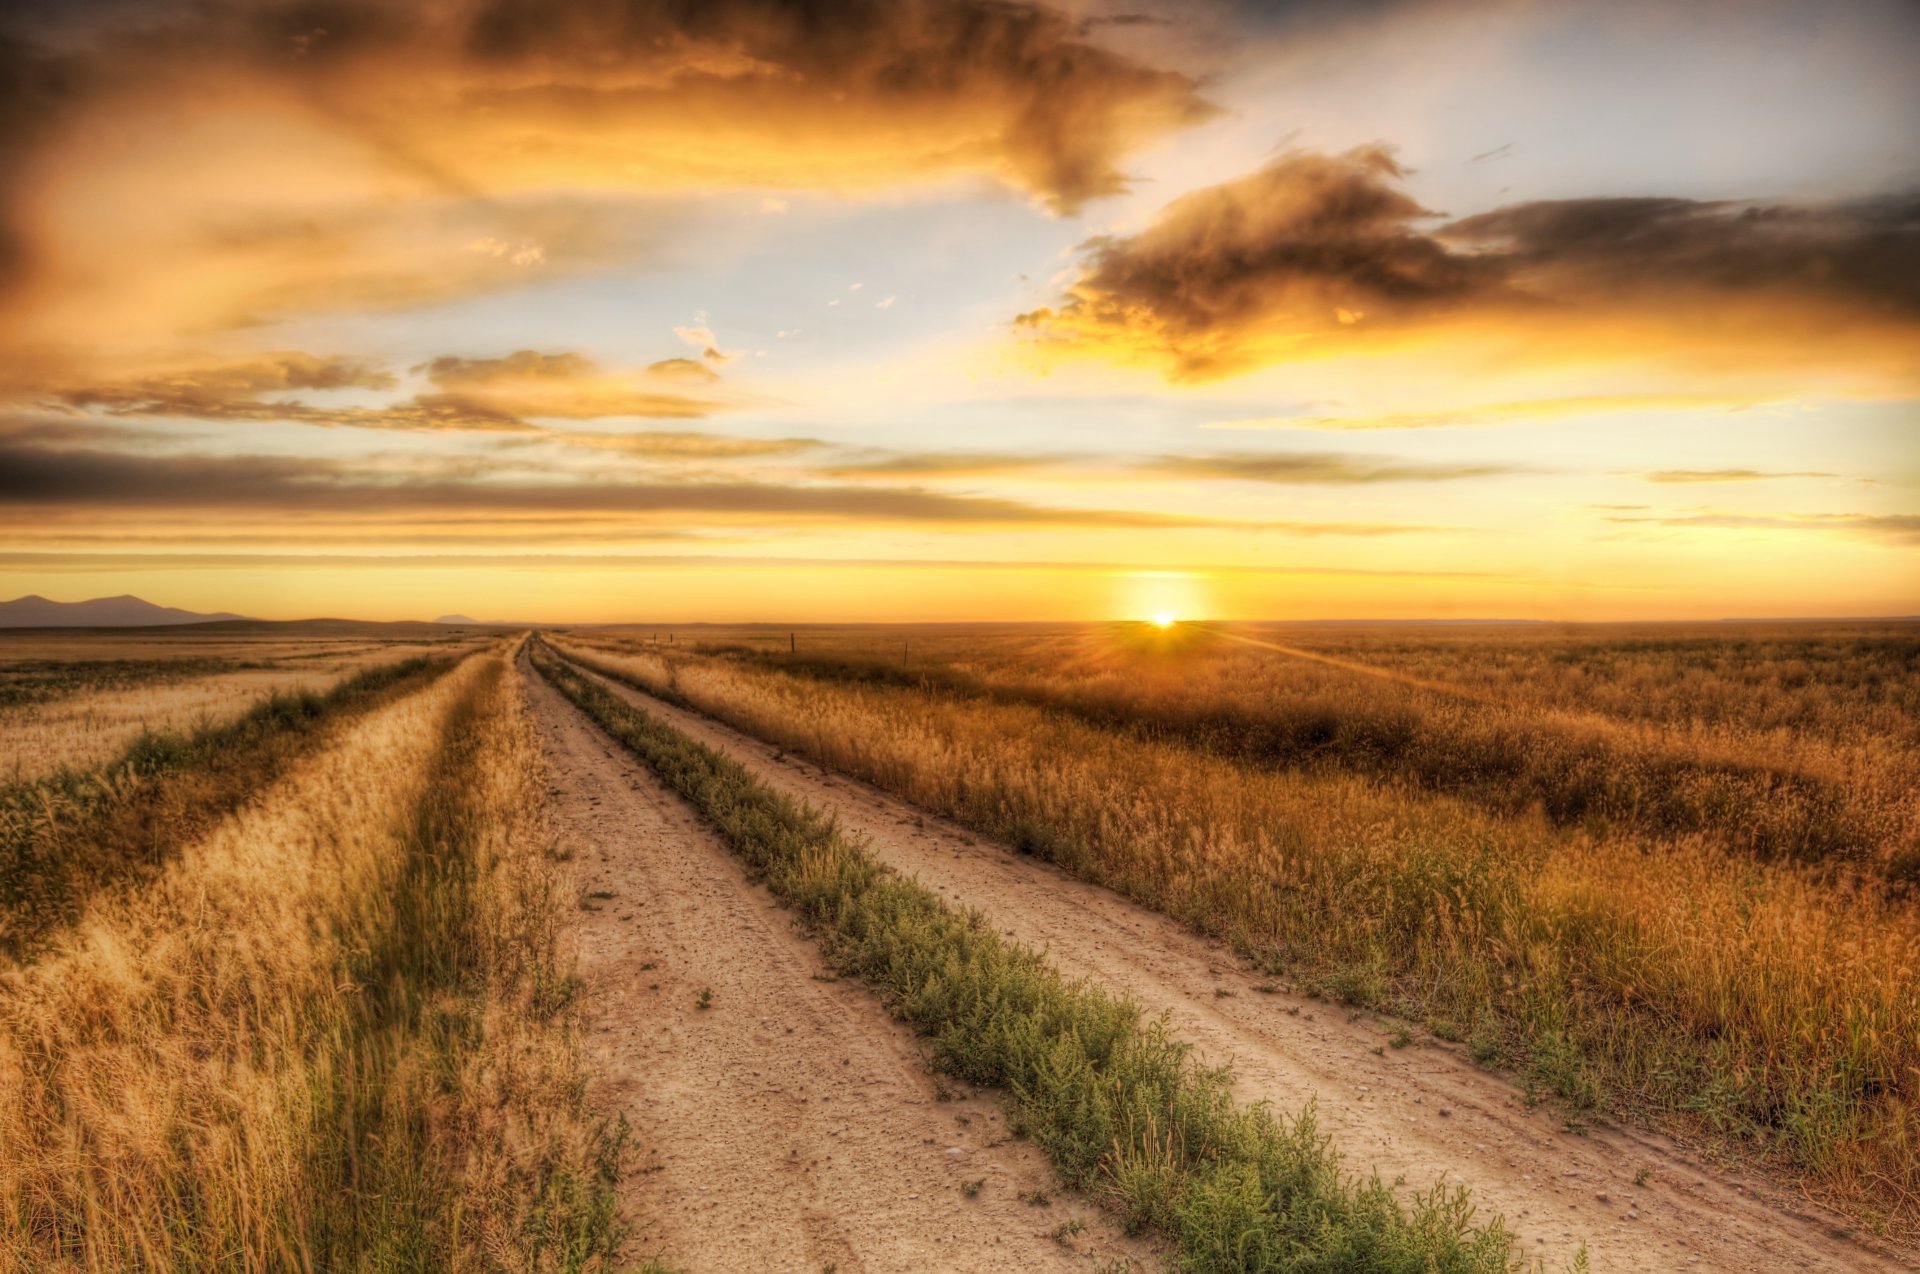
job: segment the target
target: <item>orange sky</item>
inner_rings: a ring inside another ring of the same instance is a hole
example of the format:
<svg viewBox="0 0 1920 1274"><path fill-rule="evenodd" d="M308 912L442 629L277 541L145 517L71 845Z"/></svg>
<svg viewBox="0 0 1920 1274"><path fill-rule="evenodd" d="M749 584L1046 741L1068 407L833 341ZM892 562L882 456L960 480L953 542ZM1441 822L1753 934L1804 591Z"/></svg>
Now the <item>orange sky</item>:
<svg viewBox="0 0 1920 1274"><path fill-rule="evenodd" d="M679 8L591 0L235 3L15 7L0 28L0 596L138 594L169 605L261 615L616 620L1445 617L1600 619L1913 613L1920 608L1920 85L1920 16L1903 3L1436 3L1038 7L943 0L796 7L752 0Z"/></svg>

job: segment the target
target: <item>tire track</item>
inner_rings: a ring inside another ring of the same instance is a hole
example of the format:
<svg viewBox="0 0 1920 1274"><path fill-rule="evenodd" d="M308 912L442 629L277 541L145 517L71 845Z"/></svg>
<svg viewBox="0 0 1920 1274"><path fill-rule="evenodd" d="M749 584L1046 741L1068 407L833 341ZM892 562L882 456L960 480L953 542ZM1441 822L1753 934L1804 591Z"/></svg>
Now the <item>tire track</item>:
<svg viewBox="0 0 1920 1274"><path fill-rule="evenodd" d="M1059 1187L1043 1154L1012 1138L991 1095L944 1100L913 1036L857 984L832 981L818 953L690 808L525 665L520 665L548 764L559 848L576 858L582 901L577 933L596 1108L628 1119L640 1157L622 1187L623 1209L637 1225L631 1255L659 1255L676 1269L861 1274L917 1271L1088 1270L1090 1257L1158 1264L1147 1245L1123 1238L1091 1204L1066 1198L1035 1207L1020 1196L1051 1196ZM1057 1242L1051 1232L1076 1220L1084 1229Z"/></svg>

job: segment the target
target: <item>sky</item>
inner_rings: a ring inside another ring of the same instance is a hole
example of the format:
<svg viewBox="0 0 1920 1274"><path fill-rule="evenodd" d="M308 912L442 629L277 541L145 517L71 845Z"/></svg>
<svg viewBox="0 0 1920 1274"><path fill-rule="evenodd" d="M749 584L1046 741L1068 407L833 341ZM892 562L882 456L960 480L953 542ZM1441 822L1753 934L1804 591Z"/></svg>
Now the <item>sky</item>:
<svg viewBox="0 0 1920 1274"><path fill-rule="evenodd" d="M202 0L17 0L0 19L0 597L137 594L165 604L274 618L467 616L548 622L1440 618L1603 620L1920 614L1920 75L1920 9L1901 0L1230 3L740 0Z"/></svg>

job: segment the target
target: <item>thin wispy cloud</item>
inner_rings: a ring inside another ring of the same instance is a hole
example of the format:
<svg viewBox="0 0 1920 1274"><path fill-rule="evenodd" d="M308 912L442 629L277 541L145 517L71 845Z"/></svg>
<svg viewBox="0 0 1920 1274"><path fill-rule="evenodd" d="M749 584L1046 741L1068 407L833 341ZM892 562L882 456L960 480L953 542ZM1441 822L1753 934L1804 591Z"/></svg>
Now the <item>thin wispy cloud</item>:
<svg viewBox="0 0 1920 1274"><path fill-rule="evenodd" d="M1831 479L1841 476L1829 471L1772 471L1747 468L1720 468L1716 469L1674 469L1653 471L1645 475L1647 481L1658 484L1708 484L1757 482L1792 479Z"/></svg>

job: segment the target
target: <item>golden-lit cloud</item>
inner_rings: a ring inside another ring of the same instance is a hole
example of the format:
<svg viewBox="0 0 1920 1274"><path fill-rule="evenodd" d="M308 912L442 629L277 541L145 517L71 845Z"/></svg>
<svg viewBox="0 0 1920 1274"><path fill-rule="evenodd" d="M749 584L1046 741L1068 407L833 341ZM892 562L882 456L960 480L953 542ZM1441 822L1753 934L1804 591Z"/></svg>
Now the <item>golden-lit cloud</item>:
<svg viewBox="0 0 1920 1274"><path fill-rule="evenodd" d="M1531 472L1527 467L1503 463L1434 463L1334 452L1283 451L1168 454L1140 458L1123 455L957 451L884 453L817 467L816 472L837 478L938 481L1041 474L1067 475L1081 482L1093 477L1130 483L1166 479L1182 482L1215 480L1300 485L1364 485L1400 482L1438 482Z"/></svg>
<svg viewBox="0 0 1920 1274"><path fill-rule="evenodd" d="M417 369L442 390L515 417L584 420L623 417L694 419L708 416L725 405L723 398L689 392L690 387L709 387L719 380L718 373L691 360L676 358L657 361L641 372L608 371L577 352L543 353L528 348L499 358L438 357Z"/></svg>
<svg viewBox="0 0 1920 1274"><path fill-rule="evenodd" d="M178 368L119 382L62 387L38 396L39 405L74 412L92 411L115 417L161 417L220 422L286 421L323 426L378 429L516 432L532 428L516 415L481 401L450 394L422 394L382 406L318 405L292 395L306 391L391 390L398 379L373 361L292 352Z"/></svg>
<svg viewBox="0 0 1920 1274"><path fill-rule="evenodd" d="M685 359L662 360L639 372L608 371L579 353L524 350L496 358L438 357L413 369L435 388L380 405L317 403L298 395L339 390L389 391L399 386L397 377L373 360L293 352L178 367L122 381L60 387L23 397L51 409L126 417L161 417L207 421L289 422L331 427L400 430L528 433L537 431L532 418L583 420L613 418L698 419L726 406L723 398L689 392L689 386L706 388L719 381L718 373Z"/></svg>
<svg viewBox="0 0 1920 1274"><path fill-rule="evenodd" d="M1436 215L1406 192L1404 172L1389 149L1373 145L1337 155L1290 153L1257 173L1176 199L1138 234L1092 240L1062 303L1021 314L1014 324L1046 351L1158 367L1175 380L1208 380L1288 361L1409 345L1434 335L1494 328L1544 348L1559 343L1589 357L1597 351L1662 349L1684 359L1695 345L1714 350L1815 343L1830 357L1869 336L1876 352L1895 340L1909 351L1920 330L1920 196L1809 206L1651 198L1594 198L1523 203L1426 229Z"/></svg>
<svg viewBox="0 0 1920 1274"><path fill-rule="evenodd" d="M1841 475L1827 471L1766 471L1749 468L1720 468L1716 469L1676 469L1652 471L1645 475L1647 481L1658 484L1700 484L1739 483L1788 479L1832 479Z"/></svg>
<svg viewBox="0 0 1920 1274"><path fill-rule="evenodd" d="M858 0L824 9L760 0L661 5L598 0L450 0L442 4L281 0L186 6L134 2L96 12L17 9L0 29L0 347L39 362L78 358L97 345L224 331L291 314L415 305L560 278L645 254L659 244L674 192L781 187L859 192L969 172L995 178L1064 210L1123 188L1127 152L1212 113L1189 77L1109 51L1060 13L1018 0Z"/></svg>
<svg viewBox="0 0 1920 1274"><path fill-rule="evenodd" d="M1648 412L1746 411L1763 402L1750 395L1664 393L1589 395L1485 403L1445 410L1382 412L1344 415L1303 413L1298 415L1250 417L1209 422L1205 428L1225 430L1307 429L1339 431L1412 430L1554 421L1603 415Z"/></svg>
<svg viewBox="0 0 1920 1274"><path fill-rule="evenodd" d="M57 445L0 437L0 511L40 519L65 513L90 522L104 512L192 510L210 517L241 513L301 516L346 514L394 519L402 531L408 518L460 514L494 520L493 532L510 531L500 519L524 519L517 531L537 537L558 523L590 523L617 517L621 526L644 530L647 519L701 518L707 527L804 523L847 526L1014 527L1114 530L1224 529L1305 535L1374 537L1426 533L1440 528L1412 524L1228 518L1119 509L1057 507L997 497L949 494L916 488L701 480L556 481L498 474L474 477L458 464L422 473L316 458L258 455L131 455L97 446Z"/></svg>
<svg viewBox="0 0 1920 1274"><path fill-rule="evenodd" d="M627 433L551 432L529 441L550 442L571 447L650 459L717 460L781 456L817 449L825 445L821 440L795 437L769 439L678 431L646 431Z"/></svg>
<svg viewBox="0 0 1920 1274"><path fill-rule="evenodd" d="M1072 462L1079 457L1045 453L943 451L939 452L883 452L820 467L822 474L845 479L961 479L1024 473L1053 468Z"/></svg>
<svg viewBox="0 0 1920 1274"><path fill-rule="evenodd" d="M1405 482L1439 482L1528 472L1525 466L1496 463L1430 463L1331 452L1235 452L1195 455L1165 455L1142 467L1143 471L1176 478L1238 480L1280 484L1354 485Z"/></svg>
<svg viewBox="0 0 1920 1274"><path fill-rule="evenodd" d="M1811 513L1761 514L1726 512L1702 512L1687 514L1661 515L1618 514L1607 517L1607 521L1617 524L1719 530L1744 530L1829 533L1904 545L1920 545L1920 514Z"/></svg>
<svg viewBox="0 0 1920 1274"><path fill-rule="evenodd" d="M1570 27L1538 6L1466 3L1128 5L1104 0L549 0L36 0L0 8L0 525L11 550L314 552L622 554L656 541L711 554L992 559L996 576L1045 567L993 617L1097 613L1127 589L1060 586L1069 558L1166 573L1325 569L1336 588L1239 585L1243 613L1508 614L1746 613L1773 589L1840 614L1911 609L1914 469L1905 429L1920 394L1920 198L1859 196L1912 184L1897 58L1874 61L1876 79L1806 67L1764 103L1727 96L1725 76L1635 90L1682 140L1653 139L1606 96L1640 61L1541 37ZM960 616L945 584L853 565L790 578L766 564L685 587L705 605L774 604ZM1772 65L1765 20L1688 19L1703 69ZM1467 65L1429 31L1464 22L1502 35ZM615 609L616 570L566 585ZM1326 153L1270 149L1274 137L1341 139ZM1513 593L1455 592L1429 582L1498 580ZM350 585L326 609L363 606Z"/></svg>

